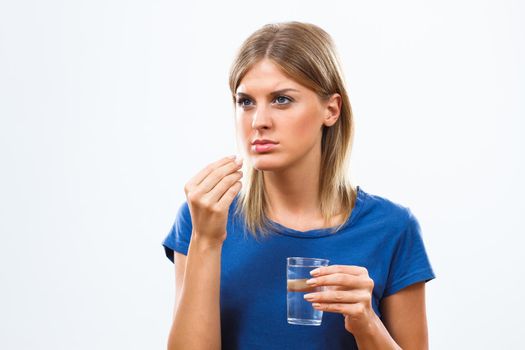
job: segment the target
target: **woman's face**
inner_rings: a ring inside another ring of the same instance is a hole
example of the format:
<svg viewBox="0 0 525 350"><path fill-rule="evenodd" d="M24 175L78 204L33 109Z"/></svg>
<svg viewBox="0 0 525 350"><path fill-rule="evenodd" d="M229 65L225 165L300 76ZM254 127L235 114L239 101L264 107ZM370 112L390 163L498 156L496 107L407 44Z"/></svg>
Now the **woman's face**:
<svg viewBox="0 0 525 350"><path fill-rule="evenodd" d="M340 112L340 96L336 93L328 100L322 101L315 92L293 80L282 72L273 62L267 59L263 59L253 66L242 79L236 91L236 123L238 135L253 166L259 170L275 170L282 169L305 158L313 162L320 162L322 129L323 125L330 126L336 122ZM253 144L262 140L266 140L272 143Z"/></svg>

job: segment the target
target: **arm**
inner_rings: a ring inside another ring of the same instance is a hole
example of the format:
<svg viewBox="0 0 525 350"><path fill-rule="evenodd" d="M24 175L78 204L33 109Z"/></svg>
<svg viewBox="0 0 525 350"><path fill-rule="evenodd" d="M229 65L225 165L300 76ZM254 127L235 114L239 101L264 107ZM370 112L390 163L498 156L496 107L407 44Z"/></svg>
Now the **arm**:
<svg viewBox="0 0 525 350"><path fill-rule="evenodd" d="M415 350L428 350L428 339L425 306L425 283L417 283L403 289L396 293L388 297L384 298L380 306L382 315L382 321L376 316L370 327L368 332L364 332L360 334L354 334L359 349L392 349Z"/></svg>
<svg viewBox="0 0 525 350"><path fill-rule="evenodd" d="M239 171L242 164L241 159L234 161L232 157L228 157L209 165L192 178L185 186L185 191L188 201L192 223L192 229L187 258L182 258L182 254L174 253L175 259L177 291L173 321L168 340L168 349L216 350L221 348L220 315L220 275L222 246L227 235L226 230L229 208L234 198L241 188L240 179L243 173Z"/></svg>
<svg viewBox="0 0 525 350"><path fill-rule="evenodd" d="M417 283L405 288L394 294L383 299L380 307L383 315L383 322L377 315L372 307L373 280L369 277L366 269L358 266L333 265L326 267L321 267L310 272L315 277L305 282L312 286L327 286L327 290L305 295L305 299L312 302L315 309L344 314L345 330L353 334L359 349L373 350L400 349L408 350L415 349L428 349L427 330L424 296L424 283Z"/></svg>
<svg viewBox="0 0 525 350"><path fill-rule="evenodd" d="M396 293L383 299L380 307L381 309L383 322L393 339L405 350L418 349L427 350L429 346L428 343L428 335L426 311L425 298L425 283L421 282L407 287Z"/></svg>
<svg viewBox="0 0 525 350"><path fill-rule="evenodd" d="M168 349L221 349L219 297L220 287L221 245L214 245L200 239L192 237L187 257L175 252L176 279L177 289L173 323L169 334Z"/></svg>

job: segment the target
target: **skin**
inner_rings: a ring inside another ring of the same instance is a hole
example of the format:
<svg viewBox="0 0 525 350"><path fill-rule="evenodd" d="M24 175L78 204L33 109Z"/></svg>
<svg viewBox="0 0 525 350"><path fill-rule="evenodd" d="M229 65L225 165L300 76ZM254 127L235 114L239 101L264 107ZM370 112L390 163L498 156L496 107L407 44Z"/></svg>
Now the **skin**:
<svg viewBox="0 0 525 350"><path fill-rule="evenodd" d="M333 126L340 115L341 98L337 93L322 101L314 92L294 81L269 60L264 59L252 67L241 81L236 92L236 121L237 133L253 166L263 172L269 207L268 216L273 220L291 228L303 231L322 227L322 218L318 202L318 182L321 152L321 133L323 126ZM220 316L219 311L220 253L226 234L225 230L228 206L240 189L240 166L233 166L233 160L224 159L209 165L187 183L185 189L194 227L188 257L175 252L176 290L175 316L168 345L169 350L190 344L192 349L220 349ZM317 269L309 283L313 286L326 286L326 291L307 294L305 298L320 310L342 314L345 329L353 334L360 349L428 349L424 283L417 283L383 299L381 303L382 320L374 313L371 303L374 283L363 266L332 265ZM275 149L262 153L255 152L250 144L255 139L270 139L279 143ZM274 92L283 89L294 89L279 93ZM201 320L204 312L207 323ZM337 216L330 226L338 222Z"/></svg>
<svg viewBox="0 0 525 350"><path fill-rule="evenodd" d="M294 81L269 60L262 60L251 68L239 84L236 93L236 120L237 132L254 167L264 171L265 188L268 194L269 208L268 217L291 228L302 230L322 225L322 217L318 204L318 181L320 164L322 127L334 125L340 113L341 97L336 93L327 101L321 101L315 92ZM252 150L251 143L254 139L270 139L279 143L275 149L266 153L257 153ZM278 95L271 93L283 89L295 89Z"/></svg>
<svg viewBox="0 0 525 350"><path fill-rule="evenodd" d="M235 162L230 158L224 158L207 166L192 178L184 187L191 215L193 228L187 256L178 253L174 254L176 272L176 299L173 320L167 344L168 349L204 349L209 350L220 349L221 345L220 316L220 274L222 243L226 237L226 225L229 206L241 188L241 184L238 180L243 176L239 169L243 161Z"/></svg>

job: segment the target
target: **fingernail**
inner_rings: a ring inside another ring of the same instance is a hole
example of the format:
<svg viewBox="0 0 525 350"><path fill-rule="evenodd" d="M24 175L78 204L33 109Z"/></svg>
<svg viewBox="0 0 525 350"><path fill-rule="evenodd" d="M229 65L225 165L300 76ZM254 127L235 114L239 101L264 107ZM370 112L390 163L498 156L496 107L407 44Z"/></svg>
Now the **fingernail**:
<svg viewBox="0 0 525 350"><path fill-rule="evenodd" d="M304 299L309 300L313 299L313 295L311 294L305 294L304 297Z"/></svg>
<svg viewBox="0 0 525 350"><path fill-rule="evenodd" d="M312 285L316 283L317 281L316 279L312 278L313 279L308 279L306 282L306 284Z"/></svg>
<svg viewBox="0 0 525 350"><path fill-rule="evenodd" d="M231 155L226 158L232 159L235 159L236 157L236 155Z"/></svg>
<svg viewBox="0 0 525 350"><path fill-rule="evenodd" d="M322 305L319 303L312 303L312 305L314 308L318 308Z"/></svg>
<svg viewBox="0 0 525 350"><path fill-rule="evenodd" d="M239 165L242 164L243 158L241 156L237 156L239 157L236 157L235 162L236 163Z"/></svg>
<svg viewBox="0 0 525 350"><path fill-rule="evenodd" d="M311 276L317 276L319 273L319 268L317 268L315 269L310 271Z"/></svg>

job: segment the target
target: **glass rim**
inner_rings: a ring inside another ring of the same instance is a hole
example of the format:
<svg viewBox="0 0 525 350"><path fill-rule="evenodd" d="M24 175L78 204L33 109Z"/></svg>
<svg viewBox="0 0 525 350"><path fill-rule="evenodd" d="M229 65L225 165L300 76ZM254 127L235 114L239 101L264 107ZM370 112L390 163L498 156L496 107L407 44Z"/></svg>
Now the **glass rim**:
<svg viewBox="0 0 525 350"><path fill-rule="evenodd" d="M309 261L311 262L312 261L326 262L327 264L329 261L329 259L322 258L318 258L302 257L287 257L287 262L290 262L291 259L297 259Z"/></svg>

